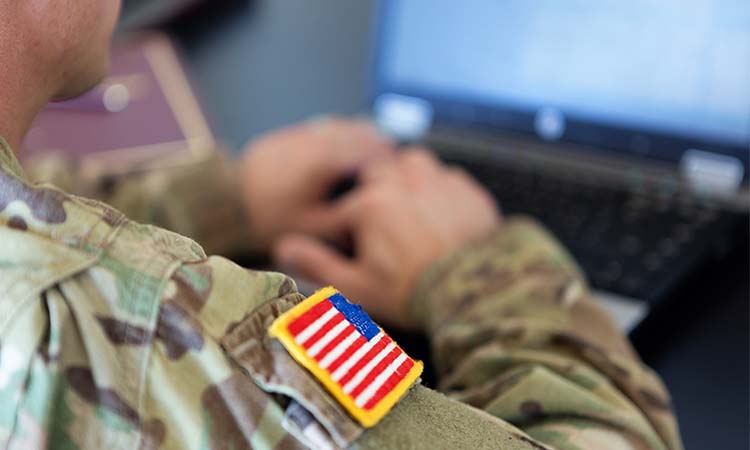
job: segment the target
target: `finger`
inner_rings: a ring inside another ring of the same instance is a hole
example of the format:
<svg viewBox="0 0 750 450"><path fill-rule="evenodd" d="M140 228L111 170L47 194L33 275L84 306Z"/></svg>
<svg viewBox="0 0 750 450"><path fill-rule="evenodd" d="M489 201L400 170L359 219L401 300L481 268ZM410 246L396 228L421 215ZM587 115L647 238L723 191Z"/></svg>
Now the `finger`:
<svg viewBox="0 0 750 450"><path fill-rule="evenodd" d="M368 200L370 189L358 188L335 201L318 206L298 211L294 227L295 232L313 237L338 246L348 247L353 244L352 240L359 232L364 219L366 219L371 212L366 208L374 202ZM373 208L376 214L379 209Z"/></svg>
<svg viewBox="0 0 750 450"><path fill-rule="evenodd" d="M386 182L390 182L397 181L400 176L400 171L398 159L393 158L391 159L383 159L372 163L362 169L359 173L359 182L363 185Z"/></svg>
<svg viewBox="0 0 750 450"><path fill-rule="evenodd" d="M307 122L308 129L319 135L326 136L346 137L348 135L354 135L357 137L371 139L391 146L395 146L395 142L389 137L380 131L377 127L371 120L363 119L351 119L339 118L331 116L325 116L321 118Z"/></svg>
<svg viewBox="0 0 750 450"><path fill-rule="evenodd" d="M419 171L419 172L439 170L442 166L442 164L433 152L424 147L418 146L414 146L406 149L400 153L399 158L400 168L409 172Z"/></svg>
<svg viewBox="0 0 750 450"><path fill-rule="evenodd" d="M330 119L312 126L316 136L323 141L321 145L321 168L325 169L325 173L336 177L345 172L354 173L374 161L391 157L395 151L395 146L391 140L379 132L372 123L361 120L352 120Z"/></svg>
<svg viewBox="0 0 750 450"><path fill-rule="evenodd" d="M417 146L413 146L400 151L395 158L380 161L367 167L365 171L360 174L360 181L364 183L389 182L402 182L412 180L416 177L424 175L433 176L440 171L443 167L442 163L426 148Z"/></svg>
<svg viewBox="0 0 750 450"><path fill-rule="evenodd" d="M358 188L336 202L333 207L333 213L336 217L336 220L356 235L361 227L362 223L367 223L370 218L376 217L386 214L389 200L392 193L386 185L372 185Z"/></svg>
<svg viewBox="0 0 750 450"><path fill-rule="evenodd" d="M274 259L282 268L298 275L320 283L333 285L342 290L356 290L362 282L362 276L355 263L347 259L335 250L316 239L302 235L288 235L281 238L274 247L272 252Z"/></svg>
<svg viewBox="0 0 750 450"><path fill-rule="evenodd" d="M455 165L449 165L444 168L445 170L444 172L446 177L450 177L460 182L467 184L478 184L478 182L467 170L462 167Z"/></svg>
<svg viewBox="0 0 750 450"><path fill-rule="evenodd" d="M351 227L347 216L343 215L341 210L334 204L330 204L322 206L315 207L299 213L296 228L301 233L313 236L329 242L340 243L349 235Z"/></svg>

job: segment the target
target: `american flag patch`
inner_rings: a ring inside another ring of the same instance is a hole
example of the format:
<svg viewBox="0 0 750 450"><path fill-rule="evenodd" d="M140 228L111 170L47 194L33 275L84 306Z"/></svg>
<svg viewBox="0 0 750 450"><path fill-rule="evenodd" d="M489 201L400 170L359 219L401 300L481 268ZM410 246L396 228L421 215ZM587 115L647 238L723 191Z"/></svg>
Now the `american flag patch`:
<svg viewBox="0 0 750 450"><path fill-rule="evenodd" d="M372 427L392 408L418 378L424 369L422 363L412 359L357 305L349 303L343 295L333 288L327 286L279 317L270 327L269 334L279 340L295 360L312 373L352 416L365 427Z"/></svg>

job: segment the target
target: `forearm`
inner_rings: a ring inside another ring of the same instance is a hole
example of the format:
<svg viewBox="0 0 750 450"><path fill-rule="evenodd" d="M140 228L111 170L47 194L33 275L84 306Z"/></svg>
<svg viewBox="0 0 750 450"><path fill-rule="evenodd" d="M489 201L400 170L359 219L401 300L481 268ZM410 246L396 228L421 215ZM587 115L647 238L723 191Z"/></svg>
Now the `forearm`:
<svg viewBox="0 0 750 450"><path fill-rule="evenodd" d="M431 337L442 390L460 400L485 410L520 427L534 437L558 448L597 448L598 438L622 439L635 448L681 448L667 393L656 375L643 365L608 316L590 296L584 280L572 260L546 232L527 219L511 219L501 230L449 256L431 268L421 280L412 302L414 314Z"/></svg>

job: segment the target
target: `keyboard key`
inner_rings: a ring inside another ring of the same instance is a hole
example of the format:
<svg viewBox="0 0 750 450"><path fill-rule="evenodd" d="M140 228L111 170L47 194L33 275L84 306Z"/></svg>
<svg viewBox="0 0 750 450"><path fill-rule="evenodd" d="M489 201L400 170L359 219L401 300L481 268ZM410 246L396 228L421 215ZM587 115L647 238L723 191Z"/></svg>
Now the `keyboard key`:
<svg viewBox="0 0 750 450"><path fill-rule="evenodd" d="M673 235L676 242L682 244L686 243L691 240L693 234L690 226L686 223L682 223L675 226Z"/></svg>
<svg viewBox="0 0 750 450"><path fill-rule="evenodd" d="M678 246L676 242L672 239L668 238L663 238L659 243L657 248L661 256L665 258L670 258L677 255L678 250Z"/></svg>
<svg viewBox="0 0 750 450"><path fill-rule="evenodd" d="M628 276L623 278L619 286L622 291L626 294L632 296L637 296L640 292L644 285L644 279L638 276Z"/></svg>
<svg viewBox="0 0 750 450"><path fill-rule="evenodd" d="M631 236L627 236L621 241L620 248L623 254L630 256L636 255L641 252L642 248L642 242L638 237L630 235Z"/></svg>
<svg viewBox="0 0 750 450"><path fill-rule="evenodd" d="M662 268L662 258L658 254L654 253L649 253L644 259L644 265L647 270L651 272L655 272Z"/></svg>

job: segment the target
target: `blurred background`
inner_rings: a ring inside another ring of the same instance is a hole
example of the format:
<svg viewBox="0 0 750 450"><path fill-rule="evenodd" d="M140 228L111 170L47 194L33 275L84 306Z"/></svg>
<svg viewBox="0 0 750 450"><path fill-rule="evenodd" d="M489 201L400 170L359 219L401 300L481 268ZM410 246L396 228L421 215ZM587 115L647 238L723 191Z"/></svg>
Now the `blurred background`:
<svg viewBox="0 0 750 450"><path fill-rule="evenodd" d="M264 132L323 114L372 116L384 130L402 140L427 142L444 160L466 167L492 191L505 212L532 214L544 222L576 256L602 301L610 308L645 360L663 377L672 394L687 449L749 449L750 339L748 224L748 154L750 143L750 3L732 0L643 1L629 3L576 0L561 2L480 1L317 0L311 3L286 0L125 0L111 77L85 98L50 107L37 121L23 147L24 159L62 150L76 156L91 179L195 162L218 150L237 154L247 142ZM76 126L88 129L84 142L68 131Z"/></svg>

